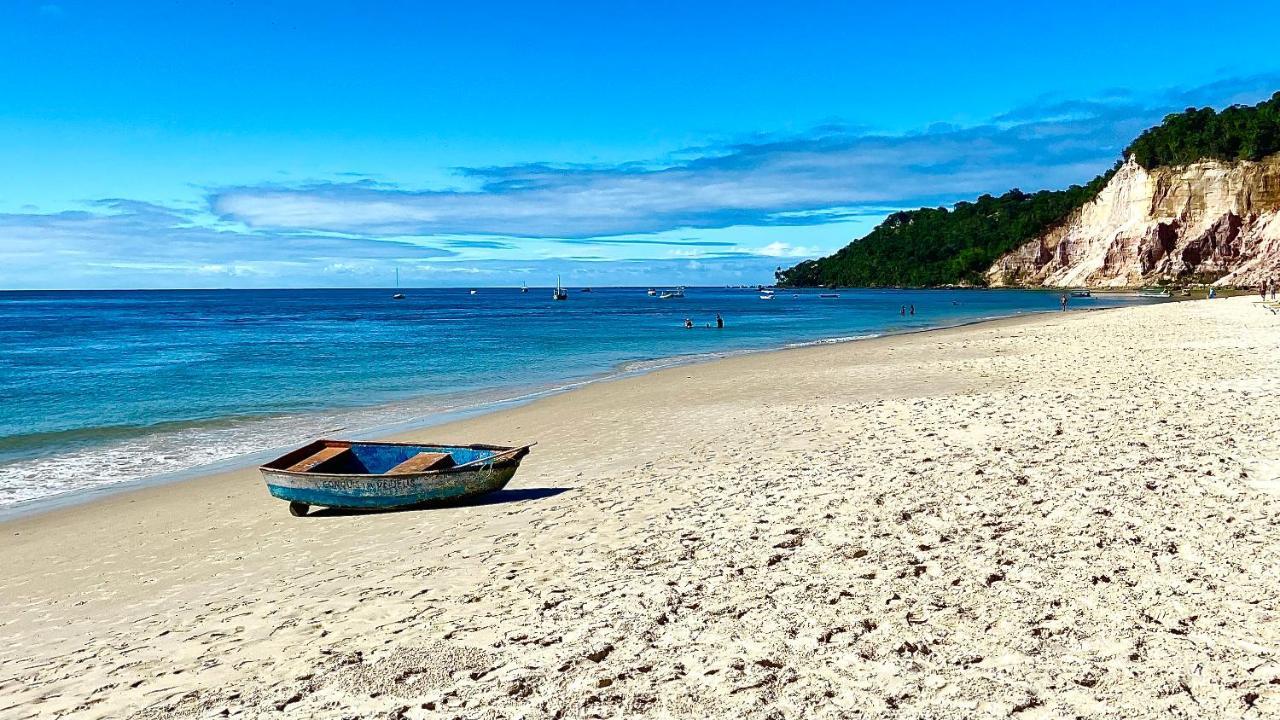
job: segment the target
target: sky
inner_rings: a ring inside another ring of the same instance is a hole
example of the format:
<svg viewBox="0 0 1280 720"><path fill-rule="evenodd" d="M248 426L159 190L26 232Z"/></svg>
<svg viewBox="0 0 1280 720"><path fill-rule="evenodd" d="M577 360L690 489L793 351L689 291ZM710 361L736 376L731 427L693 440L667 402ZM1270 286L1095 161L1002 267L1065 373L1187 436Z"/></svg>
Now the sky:
<svg viewBox="0 0 1280 720"><path fill-rule="evenodd" d="M1280 58L1267 43L1235 32L1259 7L1241 2L928 3L583 2L573 3L224 2L0 1L0 289L61 289L388 286L398 267L403 286L552 285L559 274L567 285L711 285L769 283L775 268L832 252L869 231L889 212L1019 189L1030 191L1083 183L1112 165L1140 130L1187 106L1251 104L1280 90Z"/></svg>

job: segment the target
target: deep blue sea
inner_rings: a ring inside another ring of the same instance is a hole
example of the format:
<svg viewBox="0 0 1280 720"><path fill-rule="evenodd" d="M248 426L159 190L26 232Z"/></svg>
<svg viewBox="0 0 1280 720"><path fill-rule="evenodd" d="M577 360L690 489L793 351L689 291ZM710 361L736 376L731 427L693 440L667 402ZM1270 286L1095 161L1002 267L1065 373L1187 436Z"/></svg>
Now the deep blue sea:
<svg viewBox="0 0 1280 720"><path fill-rule="evenodd" d="M662 300L636 288L572 289L568 301L553 302L549 288L535 288L525 294L516 289L405 289L406 300L392 301L390 290L0 292L0 507L159 476L166 477L326 436L361 436L433 422L460 412L487 408L591 380L715 355L908 331L1057 308L1058 293L1008 290L842 290L838 299L819 299L817 291L782 292L767 302L753 289L689 288L684 299ZM1070 304L1077 309L1147 302L1132 296L1106 295ZM708 329L718 311L727 322L723 330ZM902 306L915 305L916 315L900 315Z"/></svg>

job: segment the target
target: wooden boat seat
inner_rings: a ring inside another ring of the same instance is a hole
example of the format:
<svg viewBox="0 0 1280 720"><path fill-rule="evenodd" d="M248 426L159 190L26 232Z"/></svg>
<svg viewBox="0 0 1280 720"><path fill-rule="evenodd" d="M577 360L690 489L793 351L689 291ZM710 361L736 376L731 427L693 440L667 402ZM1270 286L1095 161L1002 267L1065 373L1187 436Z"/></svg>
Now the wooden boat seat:
<svg viewBox="0 0 1280 720"><path fill-rule="evenodd" d="M385 474L390 475L410 474L442 469L454 465L451 454L445 453L421 452L388 470Z"/></svg>
<svg viewBox="0 0 1280 720"><path fill-rule="evenodd" d="M312 471L321 464L338 458L351 450L346 447L325 447L319 451L287 468L286 470L290 472L308 472Z"/></svg>

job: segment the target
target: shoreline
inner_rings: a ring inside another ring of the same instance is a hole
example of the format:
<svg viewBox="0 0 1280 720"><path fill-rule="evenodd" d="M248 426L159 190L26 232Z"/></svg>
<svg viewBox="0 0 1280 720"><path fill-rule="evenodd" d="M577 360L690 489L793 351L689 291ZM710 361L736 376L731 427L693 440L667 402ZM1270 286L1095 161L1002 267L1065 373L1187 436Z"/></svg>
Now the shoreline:
<svg viewBox="0 0 1280 720"><path fill-rule="evenodd" d="M958 323L860 336L824 338L762 348L647 358L625 361L610 370L543 386L513 386L510 390L520 393L510 397L502 397L421 417L362 428L344 429L337 433L347 439L370 440L391 440L417 437L418 432L516 408L550 397L575 392L586 387L688 366L719 362L738 357L870 341L971 327L1011 320L1059 314L1057 310L1019 311L1010 315L981 318ZM275 446L180 470L71 491L0 506L0 528L10 522L55 511L99 502L115 495L168 486L251 469L293 448L328 435L303 437L291 445ZM1123 308L1100 307L1076 309L1072 313L1092 313ZM642 364L647 367L627 369ZM368 410L387 405L362 408Z"/></svg>

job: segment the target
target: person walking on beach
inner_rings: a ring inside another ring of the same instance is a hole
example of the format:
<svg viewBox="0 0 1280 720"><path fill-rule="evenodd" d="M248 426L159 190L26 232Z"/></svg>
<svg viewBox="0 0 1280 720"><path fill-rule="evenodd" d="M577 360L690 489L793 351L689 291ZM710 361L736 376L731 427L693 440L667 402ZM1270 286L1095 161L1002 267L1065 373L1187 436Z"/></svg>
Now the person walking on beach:
<svg viewBox="0 0 1280 720"><path fill-rule="evenodd" d="M724 322L722 317L718 312L716 315L716 329L724 329Z"/></svg>

